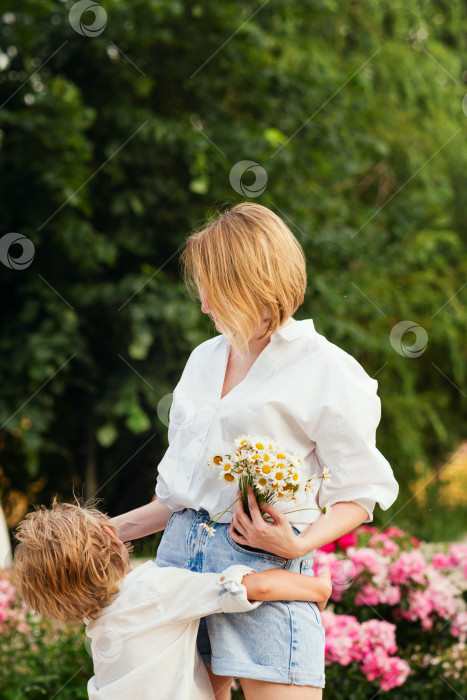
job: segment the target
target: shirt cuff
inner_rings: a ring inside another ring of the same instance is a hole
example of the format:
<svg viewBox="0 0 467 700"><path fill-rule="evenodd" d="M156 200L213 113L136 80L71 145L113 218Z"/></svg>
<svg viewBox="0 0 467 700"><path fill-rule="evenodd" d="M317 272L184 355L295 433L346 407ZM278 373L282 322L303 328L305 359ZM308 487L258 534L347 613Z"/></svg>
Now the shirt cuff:
<svg viewBox="0 0 467 700"><path fill-rule="evenodd" d="M375 500L368 498L356 498L352 499L348 499L355 503L362 506L366 510L368 514L368 518L361 524L369 523L373 521L373 512L376 504Z"/></svg>
<svg viewBox="0 0 467 700"><path fill-rule="evenodd" d="M248 602L246 587L242 583L243 576L252 573L256 573L256 570L243 565L232 565L218 575L217 581L221 589L220 594L223 596L222 601L222 606L223 612L241 612L256 609L261 603L261 601Z"/></svg>

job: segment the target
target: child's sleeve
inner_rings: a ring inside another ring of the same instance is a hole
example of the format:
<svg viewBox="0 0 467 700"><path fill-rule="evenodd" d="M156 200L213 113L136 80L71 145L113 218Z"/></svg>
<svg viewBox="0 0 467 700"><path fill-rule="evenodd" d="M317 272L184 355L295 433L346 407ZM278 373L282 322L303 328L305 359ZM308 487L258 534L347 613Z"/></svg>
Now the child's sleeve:
<svg viewBox="0 0 467 700"><path fill-rule="evenodd" d="M254 609L260 605L261 601L248 602L246 589L242 582L243 575L256 572L253 568L241 565L234 565L219 573L200 573L172 567L166 567L158 569L157 594L163 621L168 622L185 622L215 613L225 613L249 611Z"/></svg>

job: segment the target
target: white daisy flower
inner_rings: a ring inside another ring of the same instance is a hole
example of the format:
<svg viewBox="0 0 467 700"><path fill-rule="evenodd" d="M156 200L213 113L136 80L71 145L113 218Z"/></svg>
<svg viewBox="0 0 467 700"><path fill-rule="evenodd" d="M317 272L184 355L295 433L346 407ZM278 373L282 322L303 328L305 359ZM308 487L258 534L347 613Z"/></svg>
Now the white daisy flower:
<svg viewBox="0 0 467 700"><path fill-rule="evenodd" d="M233 483L238 480L238 475L229 471L221 471L218 478L224 482L229 484Z"/></svg>
<svg viewBox="0 0 467 700"><path fill-rule="evenodd" d="M241 434L235 438L233 443L236 449L241 449L247 445L249 446L251 444L252 440L251 436L246 434Z"/></svg>
<svg viewBox="0 0 467 700"><path fill-rule="evenodd" d="M325 505L321 510L322 513L325 518L328 518L331 513L331 506L329 505Z"/></svg>
<svg viewBox="0 0 467 700"><path fill-rule="evenodd" d="M289 459L290 462L297 471L300 472L302 468L302 463L300 459L294 455L291 455Z"/></svg>
<svg viewBox="0 0 467 700"><path fill-rule="evenodd" d="M223 466L224 462L224 457L220 455L215 455L212 457L212 461L214 464L215 465L219 467Z"/></svg>
<svg viewBox="0 0 467 700"><path fill-rule="evenodd" d="M213 537L215 534L215 529L212 525L208 525L205 523L201 523L200 526L201 527L208 533L208 536Z"/></svg>
<svg viewBox="0 0 467 700"><path fill-rule="evenodd" d="M267 487L269 482L268 481L267 477L263 475L259 475L256 480L256 484L255 484L259 491L260 490L265 490Z"/></svg>
<svg viewBox="0 0 467 700"><path fill-rule="evenodd" d="M316 495L316 494L318 490L318 485L314 479L313 476L305 485L305 492L308 494L312 495Z"/></svg>
<svg viewBox="0 0 467 700"><path fill-rule="evenodd" d="M260 442L264 445L264 449L271 449L278 450L280 449L279 445L275 442L271 436L267 435L263 436L261 436L260 439L256 440L256 442Z"/></svg>
<svg viewBox="0 0 467 700"><path fill-rule="evenodd" d="M274 479L280 483L285 482L286 479L288 475L286 466L282 464L277 464L273 471Z"/></svg>

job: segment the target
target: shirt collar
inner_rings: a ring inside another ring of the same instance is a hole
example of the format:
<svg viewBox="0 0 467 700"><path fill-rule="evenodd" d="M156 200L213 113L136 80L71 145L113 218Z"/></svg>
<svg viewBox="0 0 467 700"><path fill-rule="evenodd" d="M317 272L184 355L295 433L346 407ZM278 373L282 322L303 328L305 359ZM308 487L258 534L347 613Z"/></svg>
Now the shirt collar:
<svg viewBox="0 0 467 700"><path fill-rule="evenodd" d="M276 336L279 336L288 341L294 340L294 339L308 335L310 336L316 334L313 321L312 319L305 319L303 320L295 320L291 323L279 329L271 335L271 341L275 340Z"/></svg>
<svg viewBox="0 0 467 700"><path fill-rule="evenodd" d="M317 334L317 332L314 327L313 319L304 319L302 320L295 320L291 323L279 329L270 336L270 342L274 342L281 341L281 339L285 340L289 342L298 338L308 336L310 337ZM229 344L225 335L221 334L219 337L223 338L226 344L229 345Z"/></svg>

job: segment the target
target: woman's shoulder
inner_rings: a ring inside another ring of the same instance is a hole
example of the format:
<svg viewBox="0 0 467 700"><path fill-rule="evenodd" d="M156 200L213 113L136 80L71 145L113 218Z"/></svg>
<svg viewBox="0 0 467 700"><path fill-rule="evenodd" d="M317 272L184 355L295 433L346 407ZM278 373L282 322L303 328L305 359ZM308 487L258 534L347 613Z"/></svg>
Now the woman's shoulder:
<svg viewBox="0 0 467 700"><path fill-rule="evenodd" d="M221 334L214 337L208 339L200 343L193 348L190 354L189 359L199 360L203 360L208 357L214 352L218 350L223 343L225 337Z"/></svg>
<svg viewBox="0 0 467 700"><path fill-rule="evenodd" d="M219 335L202 342L193 348L190 353L185 364L184 373L195 371L195 372L202 368L215 362L216 357L221 353L222 340L225 336Z"/></svg>
<svg viewBox="0 0 467 700"><path fill-rule="evenodd" d="M319 334L318 342L314 346L314 351L318 354L323 373L326 377L326 380L335 383L343 388L346 385L354 385L361 390L366 389L370 394L374 394L377 390L378 386L377 380L372 378L365 368L354 356L338 345L332 342L323 335Z"/></svg>

